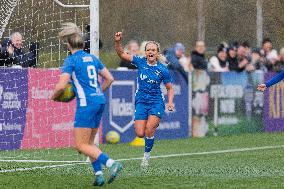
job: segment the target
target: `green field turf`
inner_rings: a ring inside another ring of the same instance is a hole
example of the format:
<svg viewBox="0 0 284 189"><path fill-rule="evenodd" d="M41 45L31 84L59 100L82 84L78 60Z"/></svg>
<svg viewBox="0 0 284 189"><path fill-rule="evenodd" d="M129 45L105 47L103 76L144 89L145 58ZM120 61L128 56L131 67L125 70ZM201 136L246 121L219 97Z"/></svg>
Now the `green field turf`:
<svg viewBox="0 0 284 189"><path fill-rule="evenodd" d="M141 157L143 153L143 148L139 147L131 147L127 144L111 145L101 145L102 149L115 159L129 159L122 162L125 168L114 183L110 184L105 184L102 188L130 189L151 188L199 188L218 189L223 188L227 189L234 188L238 189L242 188L246 189L251 188L261 189L284 188L284 133L273 134L261 133L256 134L244 134L236 136L213 137L165 141L156 141L152 154L154 156L203 152L214 152L211 154L189 154L185 156L177 155L174 157L163 157L151 159L148 171L144 171L140 170L140 160L128 160L131 158ZM85 164L68 163L72 165L61 167L57 167L24 171L17 171L6 173L0 173L0 188L68 188L93 188L91 184L93 180L91 165ZM53 160L85 160L72 149L62 149L60 150L51 150L11 152L0 152L0 159L8 159L14 156L17 159L25 160L30 159ZM26 162L22 163L14 162L0 162L0 168L2 172L5 170L14 170L18 168L32 168L46 166L68 164L63 162L51 163L34 163ZM251 148L259 147L272 146L279 148L255 150L251 150ZM239 148L238 152L225 152L221 150L231 150ZM245 151L239 152L244 148L251 151ZM108 177L107 170L105 176Z"/></svg>

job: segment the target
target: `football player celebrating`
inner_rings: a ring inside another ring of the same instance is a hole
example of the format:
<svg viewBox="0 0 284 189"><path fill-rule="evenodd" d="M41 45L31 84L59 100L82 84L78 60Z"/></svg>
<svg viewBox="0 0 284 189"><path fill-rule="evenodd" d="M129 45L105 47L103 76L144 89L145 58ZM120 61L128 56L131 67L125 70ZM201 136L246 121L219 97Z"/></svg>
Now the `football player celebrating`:
<svg viewBox="0 0 284 189"><path fill-rule="evenodd" d="M172 83L172 79L168 70L167 67L160 63L158 60L160 48L158 43L154 41L150 41L146 43L145 48L145 57L142 58L128 54L124 51L121 44L122 36L122 32L117 32L114 37L115 41L115 49L119 57L124 60L135 65L138 69L138 83L137 90L135 98L135 116L134 114L135 124L134 123L136 135L141 138L145 136L145 150L141 165L142 168L147 168L150 156L150 153L154 144L154 136L156 129L159 125L161 119L164 113L165 107L163 96L159 85L163 82L167 90L168 99L168 103L166 107L169 111L173 111L174 107L173 99L174 97L174 92Z"/></svg>

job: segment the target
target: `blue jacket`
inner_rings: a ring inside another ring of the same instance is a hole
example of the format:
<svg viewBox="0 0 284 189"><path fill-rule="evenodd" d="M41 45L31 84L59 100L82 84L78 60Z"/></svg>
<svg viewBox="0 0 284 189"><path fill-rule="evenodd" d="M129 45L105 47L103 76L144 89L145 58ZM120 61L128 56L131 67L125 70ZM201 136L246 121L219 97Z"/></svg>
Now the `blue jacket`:
<svg viewBox="0 0 284 189"><path fill-rule="evenodd" d="M179 63L179 59L176 55L175 53L175 49L173 48L168 49L165 53L165 54L168 64L168 68L172 70L180 72L184 79L185 79L186 83L188 83L188 75L185 71L181 64Z"/></svg>

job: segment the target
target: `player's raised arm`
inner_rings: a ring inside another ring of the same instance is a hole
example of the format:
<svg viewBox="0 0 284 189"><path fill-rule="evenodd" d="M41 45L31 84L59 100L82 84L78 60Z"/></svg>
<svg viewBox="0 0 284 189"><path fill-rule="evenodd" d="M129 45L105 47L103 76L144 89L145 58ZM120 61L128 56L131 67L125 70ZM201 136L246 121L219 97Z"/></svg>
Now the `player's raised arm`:
<svg viewBox="0 0 284 189"><path fill-rule="evenodd" d="M123 59L128 62L132 62L133 58L133 56L124 52L124 50L121 44L122 36L122 32L117 32L115 35L115 49L118 55L121 59Z"/></svg>

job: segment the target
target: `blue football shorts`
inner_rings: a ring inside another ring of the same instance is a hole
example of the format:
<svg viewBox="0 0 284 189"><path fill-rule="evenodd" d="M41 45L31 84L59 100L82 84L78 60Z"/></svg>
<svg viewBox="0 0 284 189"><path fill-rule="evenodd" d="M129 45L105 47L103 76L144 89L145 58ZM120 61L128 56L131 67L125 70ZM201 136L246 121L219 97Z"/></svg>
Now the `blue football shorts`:
<svg viewBox="0 0 284 189"><path fill-rule="evenodd" d="M99 104L91 103L93 104L83 107L77 106L77 108L75 116L74 127L77 128L98 128L100 125L100 123L102 116L104 110L105 104Z"/></svg>
<svg viewBox="0 0 284 189"><path fill-rule="evenodd" d="M164 114L165 109L165 105L162 103L146 103L138 102L140 103L136 103L135 110L134 120L147 120L149 115L154 115L160 118L161 119Z"/></svg>

